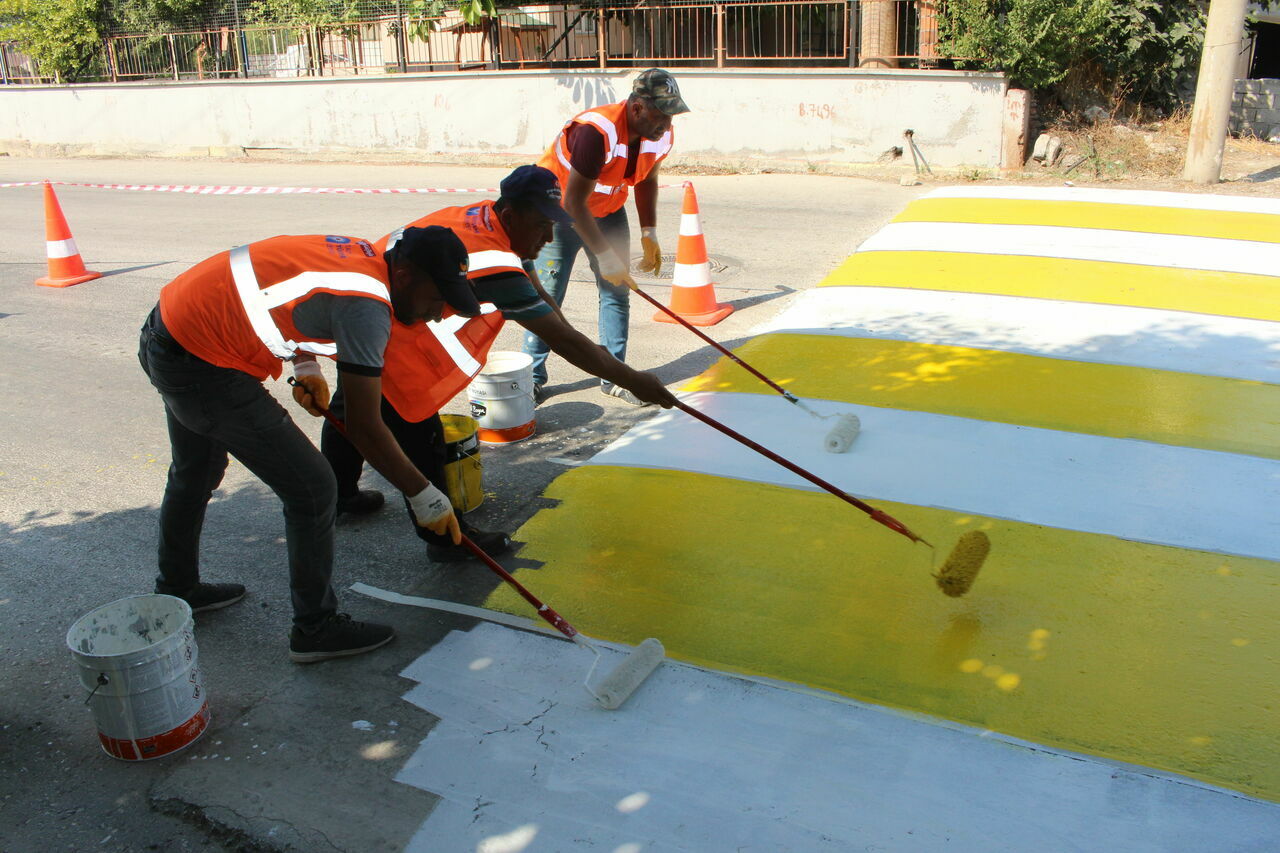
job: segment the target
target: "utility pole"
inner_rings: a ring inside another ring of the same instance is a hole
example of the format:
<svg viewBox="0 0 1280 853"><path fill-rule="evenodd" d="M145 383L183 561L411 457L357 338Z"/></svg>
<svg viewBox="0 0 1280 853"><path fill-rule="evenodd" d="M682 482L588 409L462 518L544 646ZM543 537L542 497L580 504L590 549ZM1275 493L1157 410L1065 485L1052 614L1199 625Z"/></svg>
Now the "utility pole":
<svg viewBox="0 0 1280 853"><path fill-rule="evenodd" d="M1242 51L1247 0L1211 0L1191 122L1190 134L1183 174L1184 180L1202 184L1215 184L1220 180L1224 147L1227 134L1233 96L1235 72Z"/></svg>

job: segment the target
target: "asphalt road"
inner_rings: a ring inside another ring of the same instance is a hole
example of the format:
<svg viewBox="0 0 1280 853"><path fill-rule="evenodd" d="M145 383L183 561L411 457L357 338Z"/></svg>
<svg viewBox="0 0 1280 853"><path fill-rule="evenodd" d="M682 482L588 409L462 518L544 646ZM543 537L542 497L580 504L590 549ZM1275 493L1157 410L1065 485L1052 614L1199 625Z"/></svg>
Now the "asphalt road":
<svg viewBox="0 0 1280 853"><path fill-rule="evenodd" d="M343 233L374 238L431 210L482 198L478 195L203 195L59 187L58 195L86 264L105 277L64 290L33 285L45 271L41 190L0 187L0 627L4 666L0 700L0 850L10 852L67 850L399 850L424 822L434 797L393 781L399 766L436 721L399 698L411 685L397 673L466 618L384 604L345 590L357 581L399 592L478 605L496 582L479 564L433 567L382 478L367 472L365 486L380 488L393 500L376 516L339 525L335 579L344 611L397 627L396 642L370 655L303 668L287 660L289 604L279 500L234 461L208 512L203 541L204 579L243 581L250 596L234 608L196 617L196 636L214 721L202 739L180 754L140 765L112 760L101 751L64 639L78 616L116 598L152 590L156 514L169 456L161 403L136 364L137 330L162 285L194 262L234 245L282 233ZM923 189L822 175L695 176L719 299L738 309L708 334L731 347L786 304L792 293L812 286ZM538 496L569 462L586 459L647 414L598 394L593 380L553 357L549 399L538 411L538 435L522 443L483 451L486 503L467 517L481 528L515 530L546 502ZM496 187L506 169L430 166L2 158L0 183L44 179L90 183L328 187ZM682 327L651 322L652 309L634 297L629 361L674 386L707 368L716 355ZM595 336L595 291L580 272L565 304L570 321ZM664 189L659 208L664 252L674 253L682 191ZM640 278L642 286L665 303L670 289L662 280ZM512 323L494 349L519 349L519 330ZM319 423L295 408L297 421L318 441ZM523 567L518 553L504 564ZM447 409L465 413L465 400Z"/></svg>

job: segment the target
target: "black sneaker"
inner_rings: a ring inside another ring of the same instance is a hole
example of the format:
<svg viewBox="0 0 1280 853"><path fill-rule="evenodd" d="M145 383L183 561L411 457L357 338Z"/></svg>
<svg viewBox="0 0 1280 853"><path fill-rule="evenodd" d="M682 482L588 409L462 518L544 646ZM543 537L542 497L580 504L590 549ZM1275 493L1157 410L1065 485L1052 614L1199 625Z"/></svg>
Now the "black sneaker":
<svg viewBox="0 0 1280 853"><path fill-rule="evenodd" d="M246 590L243 585L231 583L214 584L210 583L198 583L196 587L185 594L175 596L187 602L194 614L225 608L242 600L246 594Z"/></svg>
<svg viewBox="0 0 1280 853"><path fill-rule="evenodd" d="M630 405L638 407L644 407L652 404L643 401L636 397L632 392L621 386L614 384L601 384L601 391L604 395L616 398Z"/></svg>
<svg viewBox="0 0 1280 853"><path fill-rule="evenodd" d="M544 383L535 383L533 390L534 403L536 407L542 404L546 397L545 388Z"/></svg>
<svg viewBox="0 0 1280 853"><path fill-rule="evenodd" d="M348 614L332 613L314 629L309 631L294 625L290 637L290 659L298 663L312 663L339 657L358 655L378 648L390 642L396 636L391 626L355 621Z"/></svg>
<svg viewBox="0 0 1280 853"><path fill-rule="evenodd" d="M509 552L512 540L508 534L501 532L491 532L472 529L463 531L480 549L490 556L496 556ZM428 559L432 562L456 562L475 559L475 555L464 545L428 543L427 550Z"/></svg>
<svg viewBox="0 0 1280 853"><path fill-rule="evenodd" d="M384 496L381 492L369 490L360 490L355 494L346 498L339 498L337 504L337 514L348 513L355 515L362 515L372 513L382 508L385 502Z"/></svg>

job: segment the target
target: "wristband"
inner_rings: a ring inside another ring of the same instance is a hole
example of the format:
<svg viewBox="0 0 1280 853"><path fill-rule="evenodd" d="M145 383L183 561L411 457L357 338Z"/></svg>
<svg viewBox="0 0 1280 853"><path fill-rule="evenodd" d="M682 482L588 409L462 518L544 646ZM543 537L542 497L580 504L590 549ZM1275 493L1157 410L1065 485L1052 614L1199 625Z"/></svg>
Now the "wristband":
<svg viewBox="0 0 1280 853"><path fill-rule="evenodd" d="M317 361L311 359L299 361L295 359L290 362L294 378L313 377L322 377L323 373Z"/></svg>
<svg viewBox="0 0 1280 853"><path fill-rule="evenodd" d="M657 242L657 230L656 226L646 226L641 228L641 233L642 239L648 239Z"/></svg>

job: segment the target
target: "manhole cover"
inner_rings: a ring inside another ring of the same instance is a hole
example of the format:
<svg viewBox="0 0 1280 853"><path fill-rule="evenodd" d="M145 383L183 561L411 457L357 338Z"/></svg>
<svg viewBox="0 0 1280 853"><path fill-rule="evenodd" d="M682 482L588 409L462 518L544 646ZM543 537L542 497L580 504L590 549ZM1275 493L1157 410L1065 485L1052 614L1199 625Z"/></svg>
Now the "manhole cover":
<svg viewBox="0 0 1280 853"><path fill-rule="evenodd" d="M732 277L741 271L742 267L741 261L727 256L708 255L708 262L711 276L718 280ZM633 257L631 267L636 279L665 280L673 279L676 255L663 253L662 258L661 272L656 276L646 273L641 273L635 268L643 259L642 255Z"/></svg>

